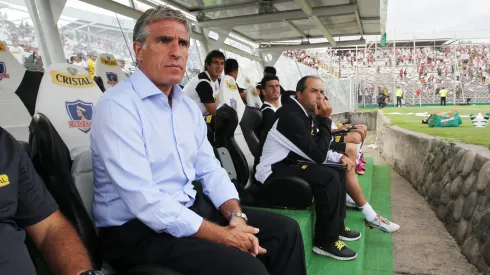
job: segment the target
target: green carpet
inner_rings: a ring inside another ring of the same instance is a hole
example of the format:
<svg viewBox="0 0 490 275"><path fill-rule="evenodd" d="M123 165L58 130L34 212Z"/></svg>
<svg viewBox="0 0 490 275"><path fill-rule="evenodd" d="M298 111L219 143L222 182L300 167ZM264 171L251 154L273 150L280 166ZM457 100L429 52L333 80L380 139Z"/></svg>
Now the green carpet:
<svg viewBox="0 0 490 275"><path fill-rule="evenodd" d="M305 250L305 258L307 265L313 253L312 252L314 224L315 215L314 212L314 205L308 210L293 210L271 209L262 208L260 209L282 214L289 217L295 219L298 223L302 234Z"/></svg>
<svg viewBox="0 0 490 275"><path fill-rule="evenodd" d="M301 230L305 248L305 257L309 275L340 274L357 274L380 275L394 274L392 243L392 238L391 234L383 233L381 231L368 229L364 224L364 217L360 211L351 210L347 210L346 226L354 230L361 232L362 237L359 241L345 243L351 248L358 252L358 257L352 261L339 261L312 253L314 222L315 217L314 208L303 210L263 209L265 210L282 214L290 217L298 221ZM358 176L359 182L366 198L377 212L381 213L386 219L391 219L391 208L390 197L391 181L390 168L385 165L378 165L374 166L372 158L366 157L367 163L365 164L366 170L365 175ZM49 274L44 265L37 265L39 274ZM42 263L42 259L38 257L34 257L37 264Z"/></svg>
<svg viewBox="0 0 490 275"><path fill-rule="evenodd" d="M364 270L364 274L375 275L394 274L393 253L392 234L386 233L374 229L368 231L366 235L366 244ZM373 182L372 187L372 194L370 203L376 211L381 214L387 219L391 220L391 201L390 197L391 187L391 174L390 167L386 165L376 165L374 168Z"/></svg>
<svg viewBox="0 0 490 275"><path fill-rule="evenodd" d="M360 240L352 242L346 242L346 245L358 253L357 259L350 261L340 261L332 259L328 257L313 254L308 266L308 275L333 274L362 274L365 258L366 239L365 236L367 228L364 223L364 216L360 211L352 210L347 210L347 217L345 221L346 226L354 230L361 232L362 237ZM367 200L370 201L373 170L373 158L366 158L367 162L365 165L366 169L364 176L358 176L359 182ZM305 245L305 250L308 249Z"/></svg>

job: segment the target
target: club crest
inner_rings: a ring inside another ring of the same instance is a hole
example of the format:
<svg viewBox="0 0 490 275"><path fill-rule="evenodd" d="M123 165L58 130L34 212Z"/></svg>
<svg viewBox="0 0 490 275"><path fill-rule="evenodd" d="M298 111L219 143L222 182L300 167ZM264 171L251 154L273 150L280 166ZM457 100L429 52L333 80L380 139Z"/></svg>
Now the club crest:
<svg viewBox="0 0 490 275"><path fill-rule="evenodd" d="M231 98L230 101L230 106L236 110L237 110L237 100L233 98Z"/></svg>
<svg viewBox="0 0 490 275"><path fill-rule="evenodd" d="M94 107L92 103L82 101L78 100L73 102L65 102L66 109L70 119L68 122L70 128L77 128L81 131L85 133L89 133L91 126L91 121L93 113Z"/></svg>
<svg viewBox="0 0 490 275"><path fill-rule="evenodd" d="M69 73L73 76L75 76L77 74L78 70L74 68L70 67L67 68L67 69Z"/></svg>
<svg viewBox="0 0 490 275"><path fill-rule="evenodd" d="M11 75L7 74L7 68L4 62L0 62L0 80L4 79L5 78L10 78L10 76Z"/></svg>
<svg viewBox="0 0 490 275"><path fill-rule="evenodd" d="M116 73L110 72L106 72L107 82L109 85L114 86L118 84L118 75Z"/></svg>

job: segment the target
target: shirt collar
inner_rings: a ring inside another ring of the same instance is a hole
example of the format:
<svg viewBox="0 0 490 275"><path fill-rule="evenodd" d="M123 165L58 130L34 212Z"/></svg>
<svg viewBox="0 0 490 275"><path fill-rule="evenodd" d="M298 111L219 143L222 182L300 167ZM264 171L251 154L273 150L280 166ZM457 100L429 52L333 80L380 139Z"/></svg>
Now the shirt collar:
<svg viewBox="0 0 490 275"><path fill-rule="evenodd" d="M291 97L291 98L295 103L296 101L296 103L303 111L308 118L309 116L309 115L304 108L295 98Z"/></svg>
<svg viewBox="0 0 490 275"><path fill-rule="evenodd" d="M160 94L164 96L165 100L168 100L167 96L164 94L162 92L138 67L132 75L131 75L129 79L134 90L139 95L141 99L145 99L145 98ZM183 95L183 90L178 84L174 84L172 88L172 98L176 100L180 100Z"/></svg>
<svg viewBox="0 0 490 275"><path fill-rule="evenodd" d="M213 81L208 72L209 71L204 71L208 78L211 83L215 83L218 82L219 84L220 77L217 78L216 81Z"/></svg>
<svg viewBox="0 0 490 275"><path fill-rule="evenodd" d="M275 111L282 106L280 100L279 101L279 107L276 107L270 103L266 101L262 102L265 104L269 106Z"/></svg>

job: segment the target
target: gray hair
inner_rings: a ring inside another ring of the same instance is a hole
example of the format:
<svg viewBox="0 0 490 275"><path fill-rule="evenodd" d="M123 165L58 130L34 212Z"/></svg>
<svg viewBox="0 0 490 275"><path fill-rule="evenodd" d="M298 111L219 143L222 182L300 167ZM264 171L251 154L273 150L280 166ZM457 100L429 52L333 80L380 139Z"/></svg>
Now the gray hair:
<svg viewBox="0 0 490 275"><path fill-rule="evenodd" d="M307 75L309 76L305 76L299 80L296 87L296 91L303 93L306 88L306 83L308 79L316 79L321 80L321 78L317 76L313 75Z"/></svg>
<svg viewBox="0 0 490 275"><path fill-rule="evenodd" d="M185 15L181 12L168 7L169 6L157 6L159 7L146 10L141 16L136 23L134 27L133 34L133 41L142 43L144 46L148 33L147 26L152 23L157 21L164 20L168 19L175 20L183 24L186 28L190 36L191 31L190 24Z"/></svg>

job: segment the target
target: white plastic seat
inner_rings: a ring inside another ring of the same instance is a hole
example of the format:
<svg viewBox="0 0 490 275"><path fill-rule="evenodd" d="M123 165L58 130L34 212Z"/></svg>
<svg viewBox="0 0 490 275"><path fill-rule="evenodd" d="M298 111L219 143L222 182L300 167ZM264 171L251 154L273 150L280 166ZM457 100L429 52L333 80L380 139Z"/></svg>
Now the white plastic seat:
<svg viewBox="0 0 490 275"><path fill-rule="evenodd" d="M26 70L15 58L10 52L5 44L0 41L0 108L2 115L0 115L0 126L7 130L9 132L18 140L27 141L29 136L28 127L31 120L31 116L28 111L23 102L15 92L16 92L24 77Z"/></svg>
<svg viewBox="0 0 490 275"><path fill-rule="evenodd" d="M241 98L238 90L237 85L233 77L226 75L222 78L220 87L219 98L220 106L219 104L218 108L225 104L233 108L237 113L238 117L238 121L240 122L244 114L246 107ZM246 141L240 126L237 126L235 132L234 136L236 143L237 143L246 159L250 171L253 171L254 157L249 148ZM248 176L248 182L245 187L251 186L252 181L252 177Z"/></svg>
<svg viewBox="0 0 490 275"><path fill-rule="evenodd" d="M127 77L126 75L119 66L117 60L113 55L105 53L100 53L95 62L95 75L101 77L104 86L106 90L116 85Z"/></svg>
<svg viewBox="0 0 490 275"><path fill-rule="evenodd" d="M252 84L249 78L247 77L245 78L246 98L247 106L258 108L260 108L261 107L263 103L259 95L256 90L256 89Z"/></svg>

